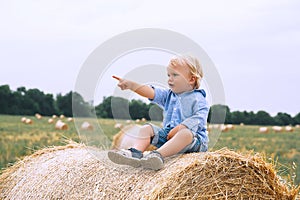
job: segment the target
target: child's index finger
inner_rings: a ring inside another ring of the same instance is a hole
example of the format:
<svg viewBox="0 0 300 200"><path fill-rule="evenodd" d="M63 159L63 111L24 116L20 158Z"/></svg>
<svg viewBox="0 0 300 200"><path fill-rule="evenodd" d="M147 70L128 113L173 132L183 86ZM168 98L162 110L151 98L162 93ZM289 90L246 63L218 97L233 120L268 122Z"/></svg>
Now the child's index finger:
<svg viewBox="0 0 300 200"><path fill-rule="evenodd" d="M113 75L112 78L113 78L119 81L121 80L121 78Z"/></svg>

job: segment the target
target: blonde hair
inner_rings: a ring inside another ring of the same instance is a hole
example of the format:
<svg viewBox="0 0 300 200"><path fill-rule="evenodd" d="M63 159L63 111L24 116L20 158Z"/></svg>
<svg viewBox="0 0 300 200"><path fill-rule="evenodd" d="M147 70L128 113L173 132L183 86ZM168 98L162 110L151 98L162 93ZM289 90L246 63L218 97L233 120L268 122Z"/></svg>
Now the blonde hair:
<svg viewBox="0 0 300 200"><path fill-rule="evenodd" d="M189 67L191 75L195 77L195 87L193 88L198 88L200 87L200 83L203 77L203 72L202 67L198 59L195 57L189 54L185 54L183 55L178 55L172 58L170 62L177 62L182 65L185 64Z"/></svg>

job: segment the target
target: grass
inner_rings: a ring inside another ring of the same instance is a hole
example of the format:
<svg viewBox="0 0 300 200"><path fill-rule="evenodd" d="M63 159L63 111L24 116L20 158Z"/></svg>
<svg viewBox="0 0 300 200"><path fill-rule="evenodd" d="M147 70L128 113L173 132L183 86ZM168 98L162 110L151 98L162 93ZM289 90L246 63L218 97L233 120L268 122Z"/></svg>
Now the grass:
<svg viewBox="0 0 300 200"><path fill-rule="evenodd" d="M252 151L257 152L264 155L268 160L277 166L277 170L279 174L284 177L289 178L296 184L299 185L300 181L300 129L297 129L293 132L288 132L276 133L271 131L268 133L263 134L258 132L259 126L235 126L235 129L221 134L216 144L212 149L213 150L219 149L224 147L241 152L246 151Z"/></svg>
<svg viewBox="0 0 300 200"><path fill-rule="evenodd" d="M235 129L221 134L216 143L210 150L216 150L225 147L240 152L252 150L256 152L264 154L266 158L270 158L269 162L273 162L277 166L277 170L281 176L288 177L293 180L296 185L300 185L300 167L295 168L295 166L300 166L300 129L295 129L295 131L291 133L277 133L271 132L267 134L258 133L258 126L235 126ZM55 130L54 124L48 124L49 117L44 117L39 120L32 116L24 116L32 119L35 122L31 125L28 125L21 123L21 116L0 115L0 169L6 168L25 156L31 154L38 149L50 146L63 145L69 140L80 142L80 140L73 122L66 122L70 128L65 131L59 130ZM99 119L98 121L107 138L111 141L114 134L119 130L114 128L115 121L110 119ZM86 120L84 119L79 119L79 122Z"/></svg>
<svg viewBox="0 0 300 200"><path fill-rule="evenodd" d="M66 143L66 139L71 139L79 142L79 140L75 127L72 123L69 123L69 130L63 131L55 130L54 124L48 124L48 118L43 118L40 120L35 119L35 117L29 116L24 116L31 119L35 122L33 124L29 125L21 123L21 116L0 115L0 153L1 151L0 160L0 167L1 169L6 167L25 156L33 153L35 150L50 146L57 145L62 145Z"/></svg>

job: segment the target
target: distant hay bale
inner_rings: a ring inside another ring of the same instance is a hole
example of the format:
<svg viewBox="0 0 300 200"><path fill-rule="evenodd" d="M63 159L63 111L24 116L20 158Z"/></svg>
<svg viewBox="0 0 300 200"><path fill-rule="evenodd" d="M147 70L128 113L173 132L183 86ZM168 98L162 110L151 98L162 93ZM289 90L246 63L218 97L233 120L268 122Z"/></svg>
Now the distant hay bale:
<svg viewBox="0 0 300 200"><path fill-rule="evenodd" d="M25 123L27 118L26 117L22 117L21 120L22 123Z"/></svg>
<svg viewBox="0 0 300 200"><path fill-rule="evenodd" d="M55 119L57 118L57 115L52 115L52 118Z"/></svg>
<svg viewBox="0 0 300 200"><path fill-rule="evenodd" d="M225 124L221 124L220 127L221 132L228 132L230 130Z"/></svg>
<svg viewBox="0 0 300 200"><path fill-rule="evenodd" d="M48 118L48 123L51 124L55 123L54 122L54 121L51 117L49 120Z"/></svg>
<svg viewBox="0 0 300 200"><path fill-rule="evenodd" d="M123 128L123 124L120 123L116 123L114 126L114 128L119 129Z"/></svg>
<svg viewBox="0 0 300 200"><path fill-rule="evenodd" d="M137 138L138 133L140 129L143 126L134 124L132 125L128 125L121 129L117 134L113 136L112 147L112 149L127 149L133 146L134 144L134 139ZM145 150L149 151L154 150L157 148L151 145Z"/></svg>
<svg viewBox="0 0 300 200"><path fill-rule="evenodd" d="M50 148L38 151L32 155L25 158L3 172L0 176L0 199L118 199L231 199L263 199L290 200L295 198L300 188L295 187L289 188L281 182L271 165L267 163L258 155L242 155L226 149L213 152L185 154L178 157L173 157L166 160L165 167L159 171L148 170L117 165L109 161L107 157L107 151L101 151L97 149L78 144L71 144L63 147Z"/></svg>
<svg viewBox="0 0 300 200"><path fill-rule="evenodd" d="M207 128L208 131L216 130L220 130L222 132L227 132L231 130L234 130L235 128L236 127L232 124L209 124Z"/></svg>
<svg viewBox="0 0 300 200"><path fill-rule="evenodd" d="M233 124L227 124L226 126L228 130L234 130L235 128Z"/></svg>
<svg viewBox="0 0 300 200"><path fill-rule="evenodd" d="M146 118L142 118L141 120L142 122L146 122L147 121Z"/></svg>
<svg viewBox="0 0 300 200"><path fill-rule="evenodd" d="M41 119L43 117L38 113L36 113L35 116L37 119Z"/></svg>
<svg viewBox="0 0 300 200"><path fill-rule="evenodd" d="M73 122L75 120L71 117L68 117L67 120L69 122Z"/></svg>
<svg viewBox="0 0 300 200"><path fill-rule="evenodd" d="M82 123L81 126L81 130L94 130L93 124L92 126L88 121L87 123L86 121Z"/></svg>
<svg viewBox="0 0 300 200"><path fill-rule="evenodd" d="M273 126L272 129L274 132L279 133L277 132L282 132L283 130L283 128L279 126Z"/></svg>
<svg viewBox="0 0 300 200"><path fill-rule="evenodd" d="M269 128L267 127L259 127L259 133L269 133Z"/></svg>
<svg viewBox="0 0 300 200"><path fill-rule="evenodd" d="M26 118L25 123L26 124L33 124L33 121L30 119Z"/></svg>
<svg viewBox="0 0 300 200"><path fill-rule="evenodd" d="M295 129L291 126L285 126L285 131L288 132L293 132L294 130Z"/></svg>
<svg viewBox="0 0 300 200"><path fill-rule="evenodd" d="M60 130L68 130L68 125L60 120L58 120L55 125L55 129Z"/></svg>
<svg viewBox="0 0 300 200"><path fill-rule="evenodd" d="M65 117L62 113L60 116L60 119L64 119Z"/></svg>

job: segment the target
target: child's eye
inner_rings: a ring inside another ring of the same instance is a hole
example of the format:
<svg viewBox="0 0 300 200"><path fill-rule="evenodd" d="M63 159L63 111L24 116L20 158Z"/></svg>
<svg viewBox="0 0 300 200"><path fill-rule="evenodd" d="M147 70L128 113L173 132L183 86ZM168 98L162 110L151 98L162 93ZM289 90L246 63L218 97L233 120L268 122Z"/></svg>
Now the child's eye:
<svg viewBox="0 0 300 200"><path fill-rule="evenodd" d="M179 76L179 74L174 73L173 75L174 77Z"/></svg>

